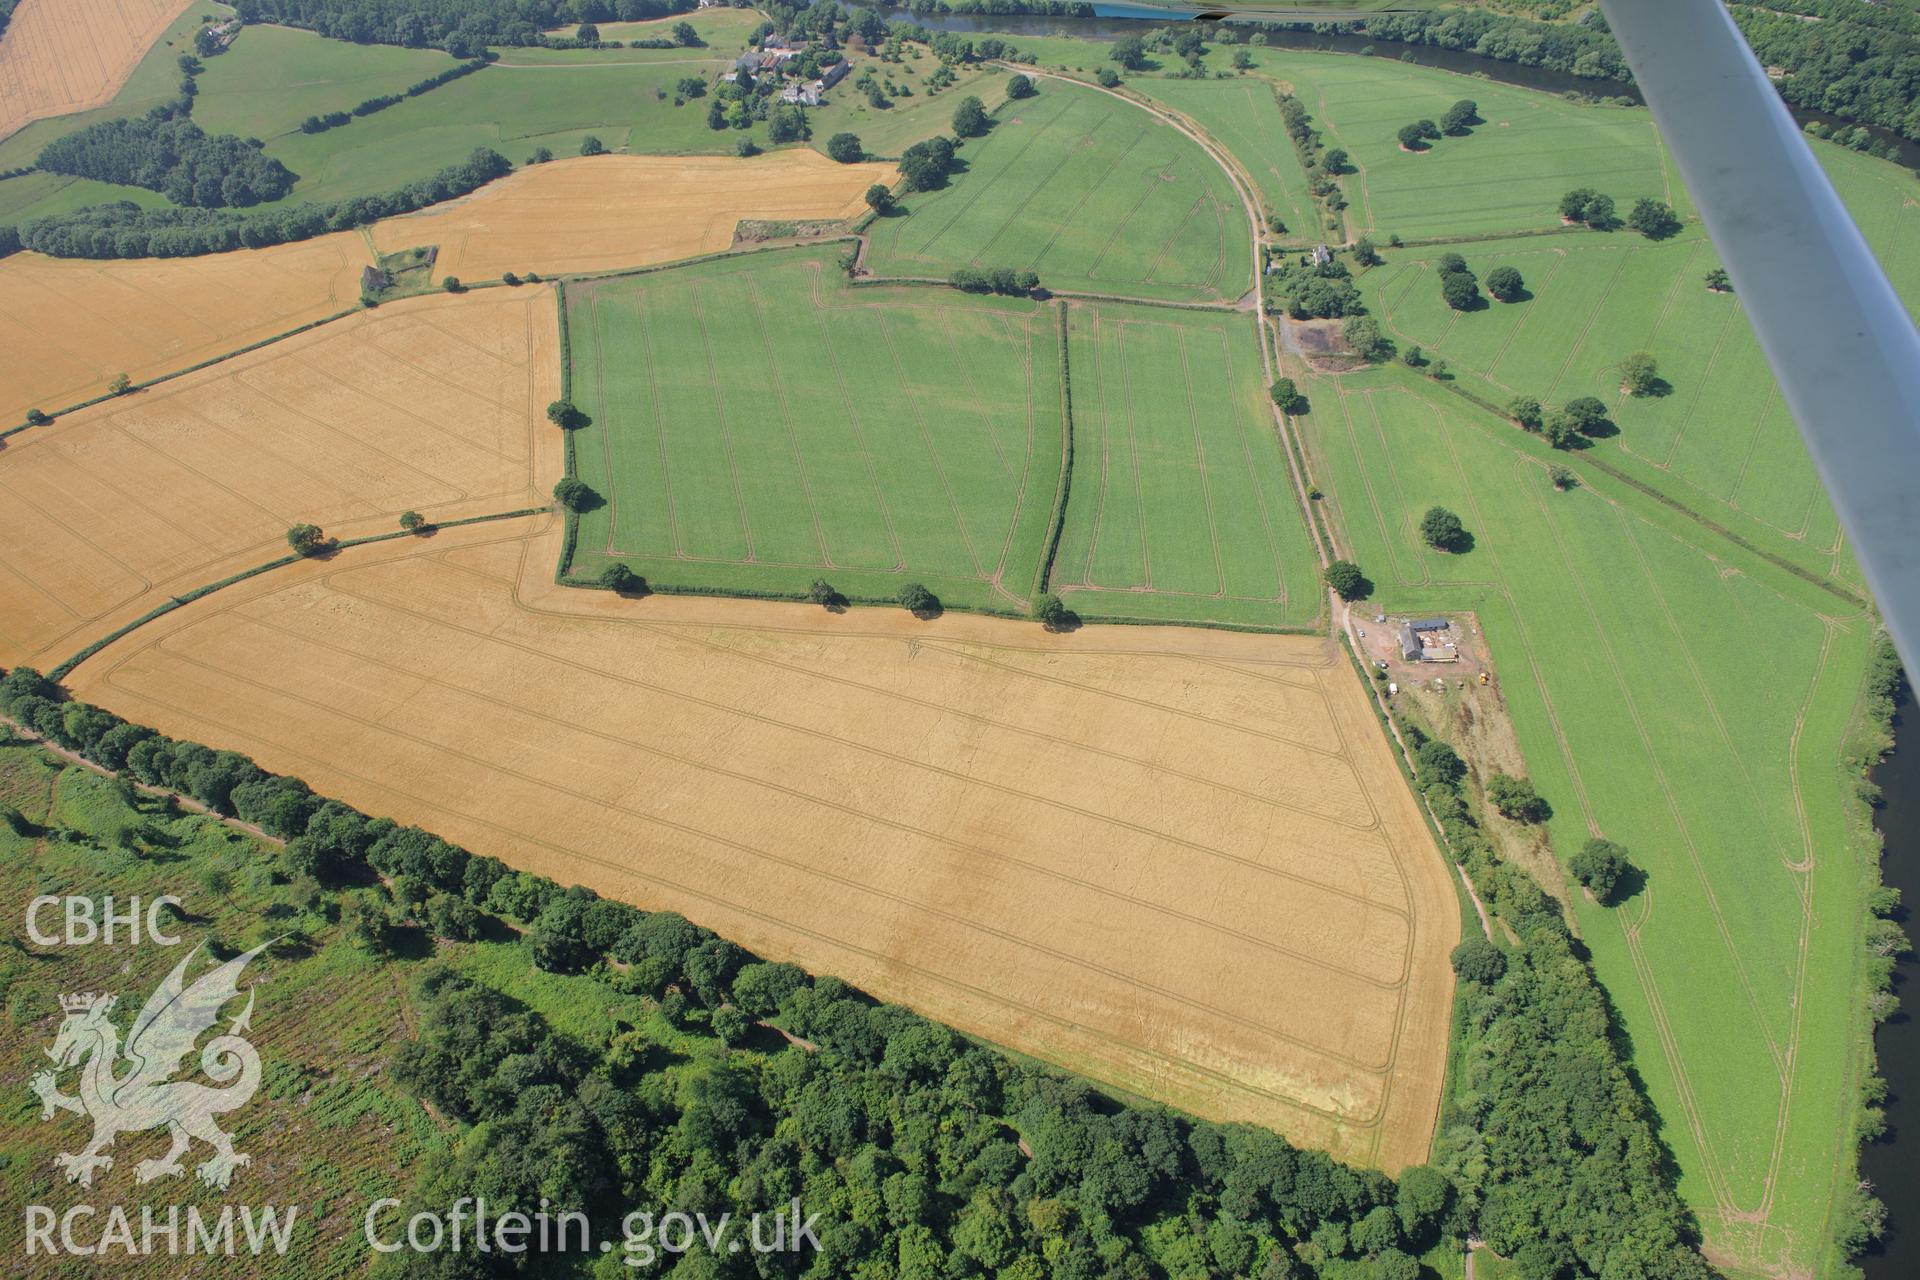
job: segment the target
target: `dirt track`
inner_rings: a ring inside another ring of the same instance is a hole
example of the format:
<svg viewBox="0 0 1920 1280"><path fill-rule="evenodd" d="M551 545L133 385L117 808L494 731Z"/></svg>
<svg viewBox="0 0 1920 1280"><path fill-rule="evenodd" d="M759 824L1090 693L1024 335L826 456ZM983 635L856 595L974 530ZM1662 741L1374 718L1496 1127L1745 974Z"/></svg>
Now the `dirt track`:
<svg viewBox="0 0 1920 1280"><path fill-rule="evenodd" d="M342 537L393 530L399 512L412 508L438 520L537 506L543 499L531 487L533 441L546 426L543 407L558 394L557 317L551 288L534 286L453 297L435 296L389 305L12 437L0 452L0 666L28 660L45 668L176 594L286 554L287 526L309 520Z"/></svg>
<svg viewBox="0 0 1920 1280"><path fill-rule="evenodd" d="M188 7L188 0L22 0L0 42L0 139L33 120L95 108L110 101L176 16Z"/></svg>
<svg viewBox="0 0 1920 1280"><path fill-rule="evenodd" d="M691 599L632 600L551 586L556 531L542 517L359 549L240 585L145 627L76 671L78 694L167 731L242 750L371 811L425 824L476 849L652 907L675 908L760 952L835 974L988 1038L1209 1116L1250 1120L1391 1170L1426 1157L1442 1078L1457 912L1450 884L1347 663L1324 640L1153 628L1096 628L1050 637L1032 625L955 616L928 625L897 613Z"/></svg>
<svg viewBox="0 0 1920 1280"><path fill-rule="evenodd" d="M729 157L663 157L612 155L556 161L519 172L462 201L377 225L373 238L382 254L431 243L441 246L434 273L468 280L497 279L504 271L583 272L646 265L727 249L741 219L793 220L849 217L865 209L862 198L869 185L893 181L894 165L873 163L842 165L808 149L774 152L746 160Z"/></svg>

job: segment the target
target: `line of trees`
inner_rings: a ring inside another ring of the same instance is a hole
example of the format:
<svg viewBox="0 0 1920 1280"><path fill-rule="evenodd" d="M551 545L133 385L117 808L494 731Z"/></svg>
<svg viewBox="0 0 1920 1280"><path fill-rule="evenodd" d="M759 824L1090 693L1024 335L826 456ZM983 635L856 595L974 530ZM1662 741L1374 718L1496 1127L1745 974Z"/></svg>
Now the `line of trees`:
<svg viewBox="0 0 1920 1280"><path fill-rule="evenodd" d="M264 154L261 142L229 135L209 135L185 115L184 106L192 100L184 97L179 103L164 105L139 118L105 121L79 129L48 144L38 155L35 166L45 171L159 191L176 205L201 208L244 207L285 197L298 178L279 161Z"/></svg>
<svg viewBox="0 0 1920 1280"><path fill-rule="evenodd" d="M511 171L511 164L495 151L480 147L463 162L409 186L383 194L349 198L328 204L300 204L245 214L197 208L143 209L129 202L118 202L27 221L16 229L0 227L0 255L23 247L55 257L96 259L193 256L302 240L334 231L350 229L461 196Z"/></svg>
<svg viewBox="0 0 1920 1280"><path fill-rule="evenodd" d="M299 126L304 133L314 134L350 123L352 119L369 115L401 102L406 98L416 97L484 68L492 62L495 55L483 50L480 55L411 85L399 95L385 95L366 100L352 108L351 112L330 112L323 115L310 115Z"/></svg>

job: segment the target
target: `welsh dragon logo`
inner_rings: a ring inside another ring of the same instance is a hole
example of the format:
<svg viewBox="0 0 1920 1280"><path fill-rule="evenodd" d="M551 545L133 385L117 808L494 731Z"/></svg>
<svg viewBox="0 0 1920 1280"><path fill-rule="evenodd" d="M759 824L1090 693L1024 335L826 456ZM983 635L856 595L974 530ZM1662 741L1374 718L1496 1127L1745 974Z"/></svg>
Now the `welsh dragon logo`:
<svg viewBox="0 0 1920 1280"><path fill-rule="evenodd" d="M57 1154L54 1161L70 1181L91 1187L95 1171L111 1169L113 1158L104 1153L121 1133L166 1127L173 1143L163 1158L139 1161L136 1183L184 1174L181 1160L195 1138L213 1149L212 1157L196 1166L196 1175L210 1187L227 1188L236 1168L250 1162L250 1156L234 1151L231 1138L213 1119L243 1106L254 1096L262 1076L259 1055L241 1033L249 1028L254 995L226 1029L200 1049L200 1069L223 1088L172 1079L200 1036L218 1021L221 1008L237 996L240 973L269 943L219 965L188 984L185 973L201 947L181 961L146 1001L121 1047L119 1033L108 1017L119 997L100 994L61 996L64 1019L49 1055L56 1067L36 1073L30 1086L41 1101L43 1122L62 1109L92 1118L94 1135L82 1152ZM57 1076L75 1066L81 1067L77 1097L59 1093Z"/></svg>

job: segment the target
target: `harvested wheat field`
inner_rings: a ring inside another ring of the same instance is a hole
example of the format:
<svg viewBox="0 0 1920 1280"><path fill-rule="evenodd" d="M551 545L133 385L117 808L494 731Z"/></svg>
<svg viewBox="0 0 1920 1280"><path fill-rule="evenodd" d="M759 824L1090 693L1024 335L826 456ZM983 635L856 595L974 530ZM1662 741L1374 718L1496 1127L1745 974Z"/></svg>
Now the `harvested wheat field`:
<svg viewBox="0 0 1920 1280"><path fill-rule="evenodd" d="M557 309L549 287L414 299L348 318L155 388L19 433L0 450L0 666L25 660L47 667L174 595L286 554L289 525L313 521L340 538L389 531L407 508L441 520L536 506L534 450L547 428L543 407L558 394Z"/></svg>
<svg viewBox="0 0 1920 1280"><path fill-rule="evenodd" d="M373 260L361 235L342 233L294 244L185 259L83 260L20 253L0 260L0 428L16 425L32 407L52 412L103 394L114 375L125 372L137 382L173 372L359 305L359 272Z"/></svg>
<svg viewBox="0 0 1920 1280"><path fill-rule="evenodd" d="M863 196L870 184L892 182L897 170L889 163L840 164L812 151L797 148L746 159L727 157L667 157L612 155L563 160L524 169L461 200L375 226L374 242L382 254L427 244L440 246L434 273L469 280L494 279L506 271L554 273L599 271L675 260L728 248L739 220L833 219L864 211Z"/></svg>
<svg viewBox="0 0 1920 1280"><path fill-rule="evenodd" d="M0 43L0 137L5 137L33 120L94 108L109 102L173 19L189 6L186 0L21 0Z"/></svg>
<svg viewBox="0 0 1920 1280"><path fill-rule="evenodd" d="M484 853L651 908L673 908L766 956L793 960L1012 1048L1210 1117L1252 1121L1390 1171L1426 1157L1440 1097L1458 916L1451 884L1348 663L1322 639L1103 626L1052 636L1029 624L953 616L928 624L901 613L689 598L632 600L550 584L557 533L543 516L450 531L429 543L381 543L241 584L136 631L75 671L76 694L142 723L248 754L366 810L427 826Z"/></svg>

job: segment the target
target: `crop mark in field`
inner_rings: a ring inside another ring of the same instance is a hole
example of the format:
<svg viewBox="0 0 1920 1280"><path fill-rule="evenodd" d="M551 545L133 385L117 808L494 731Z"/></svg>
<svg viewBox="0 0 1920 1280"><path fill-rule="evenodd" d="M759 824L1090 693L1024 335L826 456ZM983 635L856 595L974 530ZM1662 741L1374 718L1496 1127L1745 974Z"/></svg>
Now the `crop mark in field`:
<svg viewBox="0 0 1920 1280"><path fill-rule="evenodd" d="M812 315L833 371L836 387L847 410L846 416L865 467L873 497L895 557L892 571L899 572L906 570L905 557L878 472L875 452L869 445L852 395L848 387L845 371L833 343L831 328L825 320L826 307L817 293L821 268L817 262L812 264L813 280L813 298Z"/></svg>
<svg viewBox="0 0 1920 1280"><path fill-rule="evenodd" d="M1623 274L1634 250L1628 250L1622 253L1613 273L1590 311L1585 325L1574 342L1568 344L1567 352L1543 399L1558 399L1559 385L1566 377L1576 358L1599 322L1607 303Z"/></svg>
<svg viewBox="0 0 1920 1280"><path fill-rule="evenodd" d="M750 518L734 451L722 380L711 332L705 317L699 281L695 280L688 283L689 310L695 320L705 352L708 369L708 389L715 402L716 414L740 526L746 550L745 563L755 563L757 558Z"/></svg>
<svg viewBox="0 0 1920 1280"><path fill-rule="evenodd" d="M1552 262L1546 276L1534 289L1529 290L1530 297L1520 305L1520 314L1510 327L1506 339L1501 344L1483 375L1491 381L1498 381L1494 376L1494 371L1513 347L1516 340L1529 319L1541 293L1549 289L1566 262L1568 255L1565 249L1554 249L1546 251Z"/></svg>
<svg viewBox="0 0 1920 1280"><path fill-rule="evenodd" d="M1199 477L1216 581L1216 594L1225 594L1226 587L1219 532L1212 492L1211 478L1194 399L1194 382L1187 350L1185 328L1175 328L1176 344L1180 354L1185 408Z"/></svg>
<svg viewBox="0 0 1920 1280"><path fill-rule="evenodd" d="M597 806L625 813L638 820L720 845L752 858L787 867L804 875L826 880L852 890L894 902L908 909L946 919L960 927L999 938L1013 946L1048 955L1064 964L1099 973L1115 982L1209 1014L1366 1072L1377 1073L1389 1069L1398 1050L1397 1035L1391 1039L1386 1062L1369 1063L1352 1055L1318 1045L1304 1038L1270 1025L1128 975L1112 968L955 914L940 910L848 877L761 849L756 846L624 805L609 802L603 798L495 762L433 739L401 730L382 720L372 720L321 701L288 691L276 684L257 680L195 658L160 641L147 647L173 660L252 687L267 695L302 703L331 716L357 724L371 731L409 741L433 751L468 761L482 768L516 778L533 786L558 792ZM728 714L786 728L857 750L864 750L912 768L947 773L925 763L834 734L783 723L763 715L725 706L675 690L650 685L646 682L569 660L500 638L491 632L469 627L340 587L336 580L339 575L329 575L328 586L342 594L377 608L420 619L430 626L463 633L480 640L524 650L559 665L573 667L608 681L651 688L658 692L712 706ZM154 696L137 691L119 680L120 669L117 665L108 676L108 682L133 695L186 715L195 717L246 737L267 741L280 750L290 750L285 744L264 739L260 735L221 721L203 712L193 712ZM576 727L569 721L525 708L517 708L518 713L533 719L547 721L557 728L571 731ZM1205 855L1221 852L1169 836L1161 836L1172 843L1186 845ZM996 789L995 785L958 773L960 779L973 785ZM249 614L234 615L245 621L284 631ZM285 631L297 640L326 646L297 632ZM440 681L408 672L409 678L435 683ZM1396 1004L1403 1009L1405 997L1402 991ZM1076 807L1053 802L1057 806L1080 812ZM1369 905L1391 910L1380 903L1369 900ZM1043 797L1030 797L1044 804L1049 802ZM215 617L231 612L224 609L216 612ZM458 686L448 686L457 692L466 692ZM1343 750L1346 746L1344 735L1340 735ZM1324 690L1318 694L1324 700ZM1142 828L1142 834L1152 834Z"/></svg>
<svg viewBox="0 0 1920 1280"><path fill-rule="evenodd" d="M746 283L753 318L759 335L770 387L786 430L793 463L807 507L813 533L823 565L828 568L837 567L828 548L818 504L814 495L804 450L801 446L785 390L786 382L781 375L766 321L767 305L755 278L748 273Z"/></svg>
<svg viewBox="0 0 1920 1280"><path fill-rule="evenodd" d="M1142 585L1149 590L1153 587L1151 556L1149 546L1148 525L1140 473L1140 448L1132 400L1132 363L1126 359L1126 344L1130 327L1127 322L1118 322L1113 326L1117 331L1116 344L1119 350L1122 395L1142 567Z"/></svg>
<svg viewBox="0 0 1920 1280"><path fill-rule="evenodd" d="M1076 149L1063 149L1059 159L1045 175L1030 184L1027 191L969 261L970 265L978 265L995 243L1019 221L1034 198L1044 192L1050 192L1058 175L1069 163L1078 158ZM1108 115L1095 125L1082 144L1083 149L1095 146L1093 137L1114 118ZM1148 132L1144 127L1127 145L1109 169L1119 164ZM1075 213L1100 186L1099 182L1087 183L1080 199L1074 206ZM1048 248L1071 219L1070 214L1056 226L1055 236L1049 238ZM1044 254L1036 254L1028 261L1036 270Z"/></svg>
<svg viewBox="0 0 1920 1280"><path fill-rule="evenodd" d="M984 572L935 438L928 426L893 338L891 327L883 325L879 328L900 389L900 399L907 405L947 500L950 516L960 536L973 569L973 576L984 580L987 576Z"/></svg>
<svg viewBox="0 0 1920 1280"><path fill-rule="evenodd" d="M1289 597L1281 551L1253 450L1253 439L1266 437L1264 430L1249 432L1248 420L1258 424L1259 417L1241 413L1240 439L1242 458L1260 519L1269 560L1275 572L1276 599L1284 607ZM1235 383L1231 346L1224 332L1216 332L1228 386Z"/></svg>
<svg viewBox="0 0 1920 1280"><path fill-rule="evenodd" d="M1064 230L1076 223L1081 210L1092 197L1102 189L1102 182L1090 182L1085 184L1081 196L1057 223L1053 232L1029 261L1030 267L1036 270L1049 254ZM1147 137L1149 129L1143 128L1109 167L1110 171L1126 160L1138 143Z"/></svg>
<svg viewBox="0 0 1920 1280"><path fill-rule="evenodd" d="M702 773L722 777L827 809L975 857L1014 867L1153 913L1194 925L1385 992L1401 992L1408 982L1410 955L1403 955L1397 975L1390 979L1377 978L1256 933L1252 933L1025 858L948 837L930 829L766 777L660 747L642 740L586 726L571 718L548 714L526 705L438 675L423 675L410 668L248 613L235 611L227 619L277 633L297 643L337 653L358 665L374 668L547 725L550 729L585 736L619 748L625 748ZM994 728L1028 734L1063 748L1082 750L1203 785L1217 787L1273 807L1351 826L1257 794L1147 761L982 717L967 717ZM1376 899L1275 870L1273 874L1367 907L1382 910L1412 925L1412 913ZM240 680L267 691L272 686L236 674L223 667L169 648L163 640L152 647L174 661L225 678ZM431 615L402 610L376 599L344 593L378 608L389 608L439 627L478 637L483 634ZM368 726L385 724L347 713L327 703L282 691L279 695ZM1392 854L1391 844L1382 836L1381 845L1395 871L1404 901L1412 903L1411 889ZM516 774L525 780L587 800L592 797L540 780L536 775ZM614 674L595 667L552 659L597 677L612 679ZM948 715L948 707L925 699L901 699ZM694 827L666 823L687 834L728 842ZM866 693L886 692L857 680L835 681ZM818 671L776 662L778 666L810 678L822 678ZM713 646L717 652L736 659L753 657L723 646ZM649 821L648 813L619 805L606 805ZM913 907L911 898L883 892L889 900ZM668 632L665 638L698 645L700 641ZM824 740L850 746L853 740L822 734ZM442 566L462 573L473 571L444 560ZM861 882L832 876L844 886L861 887ZM963 917L940 911L942 917L965 925ZM1379 831L1377 813L1374 824L1354 829ZM778 859L790 867L807 865ZM1011 935L999 934L1004 939L1020 942ZM465 757L483 764L483 757Z"/></svg>
<svg viewBox="0 0 1920 1280"><path fill-rule="evenodd" d="M1119 242L1134 218L1156 192L1161 183L1173 179L1164 179L1156 173L1148 175L1141 188L1141 193L1119 222L1087 268L1084 278L1096 281L1102 263L1115 244ZM1167 172L1177 173L1178 159L1169 159Z"/></svg>
<svg viewBox="0 0 1920 1280"><path fill-rule="evenodd" d="M951 216L937 227L931 236L908 256L914 260L927 261L926 253L970 211L992 185L991 181L981 180L955 208ZM1019 148L991 175L995 178L1000 178L1017 169L1021 158L1071 110L1074 104L1071 100L1066 100L1060 109L1024 138ZM1088 137L1103 127L1111 117L1105 117L1095 124ZM905 229L895 236L896 245Z"/></svg>

